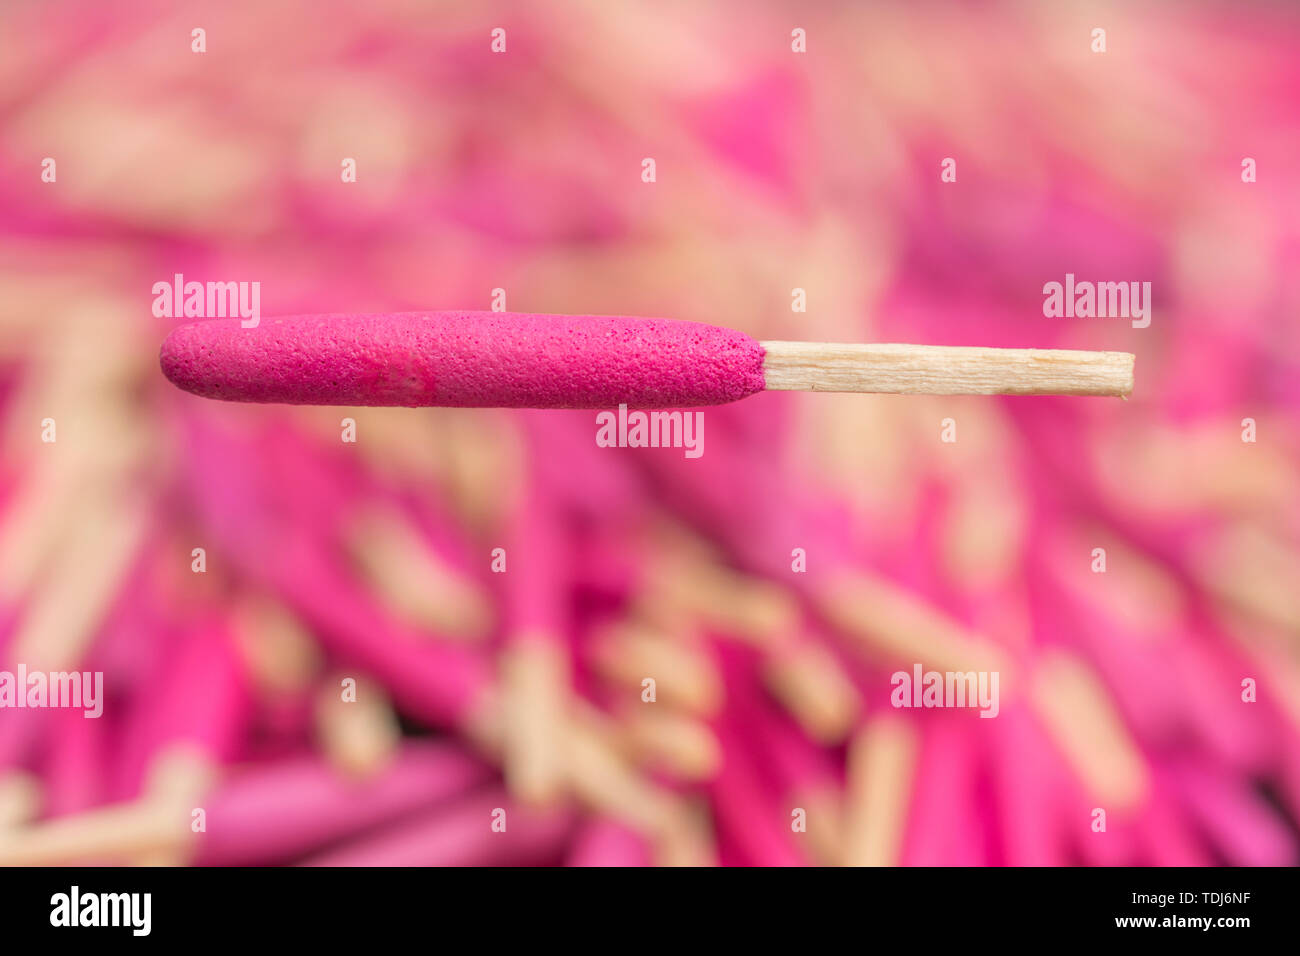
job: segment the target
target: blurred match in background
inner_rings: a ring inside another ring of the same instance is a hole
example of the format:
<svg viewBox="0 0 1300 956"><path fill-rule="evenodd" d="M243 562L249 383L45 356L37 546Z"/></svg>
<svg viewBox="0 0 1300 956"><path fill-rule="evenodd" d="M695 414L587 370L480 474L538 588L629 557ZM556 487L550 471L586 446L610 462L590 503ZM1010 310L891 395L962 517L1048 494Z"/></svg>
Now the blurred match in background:
<svg viewBox="0 0 1300 956"><path fill-rule="evenodd" d="M131 4L14 2L0 9L0 676L0 864L629 865L1283 865L1300 863L1300 404L1300 11L1284 4L1040 4L295 2L181 5L150 0ZM704 411L699 449L601 447L591 411L260 407L208 402L172 388L158 370L158 344L185 314L158 314L156 284L257 283L260 315L453 309L665 316L723 325L761 339L1112 350L1138 355L1132 399L769 394ZM1045 286L1068 281L1149 284L1142 316L1047 315ZM102 674L101 710L29 705L18 674ZM955 674L977 699L928 705L919 686L929 673Z"/></svg>

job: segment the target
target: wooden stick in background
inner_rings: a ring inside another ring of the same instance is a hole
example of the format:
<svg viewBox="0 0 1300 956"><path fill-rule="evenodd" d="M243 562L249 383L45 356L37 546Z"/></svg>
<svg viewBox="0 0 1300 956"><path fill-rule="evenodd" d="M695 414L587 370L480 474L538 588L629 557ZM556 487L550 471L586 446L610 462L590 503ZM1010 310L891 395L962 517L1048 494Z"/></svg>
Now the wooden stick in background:
<svg viewBox="0 0 1300 956"><path fill-rule="evenodd" d="M849 745L844 863L850 866L894 866L900 861L915 767L920 744L917 732L911 723L892 714L870 720Z"/></svg>

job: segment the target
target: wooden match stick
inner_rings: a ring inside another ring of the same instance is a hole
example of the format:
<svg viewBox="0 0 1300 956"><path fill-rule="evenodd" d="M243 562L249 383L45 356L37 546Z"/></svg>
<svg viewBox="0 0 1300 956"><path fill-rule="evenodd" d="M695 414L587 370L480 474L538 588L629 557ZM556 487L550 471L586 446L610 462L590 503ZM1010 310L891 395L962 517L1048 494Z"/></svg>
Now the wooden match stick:
<svg viewBox="0 0 1300 956"><path fill-rule="evenodd" d="M436 553L414 524L396 508L379 506L365 510L353 518L347 530L345 544L361 571L364 579L396 613L413 626L444 638L473 642L483 639L491 629L493 610L486 595L470 576L458 570Z"/></svg>
<svg viewBox="0 0 1300 956"><path fill-rule="evenodd" d="M40 784L34 776L21 771L6 770L0 773L0 839L6 830L24 825L37 814L41 801L41 793Z"/></svg>
<svg viewBox="0 0 1300 956"><path fill-rule="evenodd" d="M1081 658L1063 651L1055 651L1043 656L1031 680L1031 698L1040 716L1093 799L1106 806L1127 811L1137 807L1152 787L1147 763L1101 680Z"/></svg>
<svg viewBox="0 0 1300 956"><path fill-rule="evenodd" d="M844 863L850 866L898 866L905 832L909 800L920 743L917 732L909 722L892 714L871 720L852 742L849 751L845 830Z"/></svg>
<svg viewBox="0 0 1300 956"><path fill-rule="evenodd" d="M163 344L160 358L164 374L180 388L209 398L248 402L333 405L567 408L610 409L620 407L656 409L725 404L768 389L945 394L1040 394L1127 396L1132 391L1134 357L1127 353L898 345L848 345L754 340L743 333L711 325L662 319L468 312L429 312L358 315L307 315L268 319L248 330L237 320L218 319L177 327Z"/></svg>
<svg viewBox="0 0 1300 956"><path fill-rule="evenodd" d="M340 689L345 674L340 673L325 681L317 693L315 705L316 731L322 751L333 767L354 778L372 777L380 773L391 764L400 750L401 734L398 717L381 685L365 676L357 680L354 699L343 700Z"/></svg>
<svg viewBox="0 0 1300 956"><path fill-rule="evenodd" d="M977 394L1129 396L1133 386L1134 357L1131 353L1057 350L890 344L845 344L764 340L764 375L767 390L928 394Z"/></svg>
<svg viewBox="0 0 1300 956"><path fill-rule="evenodd" d="M131 801L94 808L86 811L0 832L0 866L63 866L81 863L179 862L194 839L190 826L190 813L202 793L211 788L217 769L206 755L179 745L168 749L156 758L142 795Z"/></svg>

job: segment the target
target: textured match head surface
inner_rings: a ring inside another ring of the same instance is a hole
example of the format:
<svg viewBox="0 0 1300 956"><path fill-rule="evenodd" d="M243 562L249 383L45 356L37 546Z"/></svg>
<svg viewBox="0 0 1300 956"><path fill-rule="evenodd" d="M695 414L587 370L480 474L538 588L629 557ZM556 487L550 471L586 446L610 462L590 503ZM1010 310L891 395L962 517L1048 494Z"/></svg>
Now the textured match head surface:
<svg viewBox="0 0 1300 956"><path fill-rule="evenodd" d="M291 404L557 408L666 408L728 403L764 389L763 347L743 333L699 323L661 319L481 312L422 312L414 313L314 315L263 318L255 328L243 328L239 319L212 319L178 327L164 341L161 352L162 371L177 387L205 397L233 401Z"/></svg>

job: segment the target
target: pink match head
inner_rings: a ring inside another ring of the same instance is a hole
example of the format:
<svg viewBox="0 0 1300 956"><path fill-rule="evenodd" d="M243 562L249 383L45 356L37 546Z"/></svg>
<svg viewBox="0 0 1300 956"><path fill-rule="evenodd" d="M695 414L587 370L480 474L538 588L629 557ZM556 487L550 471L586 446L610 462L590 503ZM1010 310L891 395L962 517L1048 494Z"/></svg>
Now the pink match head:
<svg viewBox="0 0 1300 956"><path fill-rule="evenodd" d="M161 365L166 376L180 388L205 397L246 402L334 405L571 408L667 408L719 404L740 399L764 389L763 348L743 333L704 324L663 319L480 312L425 312L413 313L314 315L268 318L248 329L237 319L215 319L177 327L161 346Z"/></svg>
<svg viewBox="0 0 1300 956"><path fill-rule="evenodd" d="M424 809L437 806L485 784L491 777L489 766L456 745L442 741L406 741L390 766L373 778L349 779L316 755L297 756L235 772L208 800L209 818L213 825L198 842L198 862L208 865L256 865L281 864L315 848Z"/></svg>

